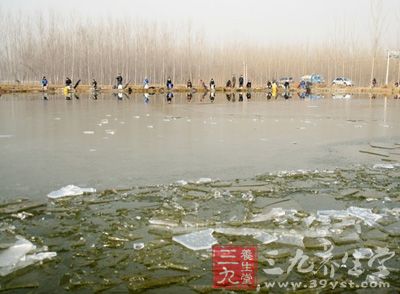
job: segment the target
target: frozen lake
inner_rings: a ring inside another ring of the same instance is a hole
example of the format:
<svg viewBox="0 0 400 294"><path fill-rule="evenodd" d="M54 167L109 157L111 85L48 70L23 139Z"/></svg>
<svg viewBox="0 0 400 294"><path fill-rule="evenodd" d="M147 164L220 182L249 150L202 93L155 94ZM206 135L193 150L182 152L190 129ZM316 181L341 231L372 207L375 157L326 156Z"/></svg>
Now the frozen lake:
<svg viewBox="0 0 400 294"><path fill-rule="evenodd" d="M95 99L87 94L67 100L62 96L48 96L46 101L40 94L4 95L0 97L0 193L3 200L17 196L40 200L49 192L70 184L98 189L130 187L140 185L171 183L181 179L187 180L208 177L214 179L226 179L247 178L266 172L303 169L331 169L337 167L348 167L358 164L372 165L384 159L396 160L400 158L394 151L385 158L358 151L371 149L368 143L391 144L400 143L400 101L391 97L371 99L367 97L350 97L346 96L302 99L296 96L290 99L269 99L262 93L253 94L251 98L228 97L223 93L217 93L215 101L196 93L189 102L185 94L176 94L169 104L164 95L150 96L148 100L142 95L123 96L122 100L111 94L101 94Z"/></svg>

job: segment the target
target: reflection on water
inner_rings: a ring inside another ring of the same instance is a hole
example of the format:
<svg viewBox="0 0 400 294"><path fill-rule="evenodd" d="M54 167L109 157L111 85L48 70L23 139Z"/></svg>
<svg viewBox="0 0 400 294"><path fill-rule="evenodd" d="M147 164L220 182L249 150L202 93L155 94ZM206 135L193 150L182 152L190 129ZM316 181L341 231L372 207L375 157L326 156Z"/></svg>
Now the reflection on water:
<svg viewBox="0 0 400 294"><path fill-rule="evenodd" d="M174 96L173 92L167 92L166 97L167 104L168 103L170 104L171 103Z"/></svg>
<svg viewBox="0 0 400 294"><path fill-rule="evenodd" d="M371 163L374 158L359 154L359 150L372 141L399 141L399 99L377 99L371 100L355 96L344 103L337 99L300 99L296 94L290 99L286 99L283 94L272 99L272 93L232 92L221 93L175 93L171 92L161 95L95 92L88 94L81 94L80 99L73 98L74 93L69 93L66 101L64 96L48 95L45 101L42 95L3 95L0 100L0 191L5 199L18 195L36 198L59 185L78 184L90 185L99 188L137 184L164 183L187 175L191 177L210 176L220 178L248 177L260 172L285 169L306 168L324 168L360 163ZM387 154L387 160L397 160L394 154Z"/></svg>
<svg viewBox="0 0 400 294"><path fill-rule="evenodd" d="M314 94L306 92L298 92L297 94L300 99L308 99L312 100L321 99L325 97L321 94Z"/></svg>
<svg viewBox="0 0 400 294"><path fill-rule="evenodd" d="M352 95L347 93L333 93L332 96L333 99L351 99L352 97Z"/></svg>

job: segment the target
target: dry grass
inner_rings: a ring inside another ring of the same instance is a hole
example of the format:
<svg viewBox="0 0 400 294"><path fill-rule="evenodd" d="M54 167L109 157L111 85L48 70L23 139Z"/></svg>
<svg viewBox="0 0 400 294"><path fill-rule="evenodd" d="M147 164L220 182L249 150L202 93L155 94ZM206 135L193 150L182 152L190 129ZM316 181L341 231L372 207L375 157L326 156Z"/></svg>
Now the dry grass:
<svg viewBox="0 0 400 294"><path fill-rule="evenodd" d="M388 95L393 94L400 94L400 88L390 87L385 86L372 88L370 87L345 87L321 85L322 86L314 86L312 91L316 93L337 93L360 94L384 94ZM11 93L36 93L43 92L42 87L36 84L0 84L0 94ZM146 92L163 93L168 91L164 85L155 85L151 88L146 90L140 85L130 85L124 90L127 91L129 87L133 93L142 93ZM62 85L53 85L48 88L47 92L52 93L62 93L64 86ZM234 89L221 87L217 87L216 92L230 92L234 91L241 92L246 92L247 88L240 89L236 88ZM83 93L90 92L92 88L88 85L79 85L75 92ZM110 85L102 85L99 89L103 92L107 92L118 91ZM173 92L189 92L185 85L176 85L173 90ZM266 87L253 87L250 91L257 92L262 92L266 91ZM199 92L205 92L205 89L201 86L195 85L192 91ZM292 93L298 91L297 85L294 85L291 89Z"/></svg>

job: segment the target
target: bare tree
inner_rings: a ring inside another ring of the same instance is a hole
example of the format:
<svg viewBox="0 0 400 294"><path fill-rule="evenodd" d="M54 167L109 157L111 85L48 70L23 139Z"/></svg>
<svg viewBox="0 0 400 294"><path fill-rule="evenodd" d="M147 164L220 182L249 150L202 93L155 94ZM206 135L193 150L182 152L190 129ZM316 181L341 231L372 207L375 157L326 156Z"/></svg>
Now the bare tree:
<svg viewBox="0 0 400 294"><path fill-rule="evenodd" d="M383 24L383 0L370 0L371 20L371 35L372 45L371 43L372 58L371 71L370 82L374 78L376 58L377 58L380 42L382 34Z"/></svg>

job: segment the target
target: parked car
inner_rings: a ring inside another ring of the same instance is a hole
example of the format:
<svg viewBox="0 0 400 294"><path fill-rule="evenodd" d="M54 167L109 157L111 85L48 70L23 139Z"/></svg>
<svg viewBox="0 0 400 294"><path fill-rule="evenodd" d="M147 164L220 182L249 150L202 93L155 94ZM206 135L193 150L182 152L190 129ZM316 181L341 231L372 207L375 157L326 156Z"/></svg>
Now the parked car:
<svg viewBox="0 0 400 294"><path fill-rule="evenodd" d="M353 86L353 84L352 80L349 79L344 77L338 77L332 81L332 85L336 85L349 86Z"/></svg>
<svg viewBox="0 0 400 294"><path fill-rule="evenodd" d="M279 79L278 84L280 85L284 85L285 82L289 82L289 84L292 84L294 81L292 77L283 77Z"/></svg>
<svg viewBox="0 0 400 294"><path fill-rule="evenodd" d="M319 84L324 83L324 79L321 75L317 74L312 74L310 75L306 75L302 77L301 76L301 81L313 83L311 84Z"/></svg>

